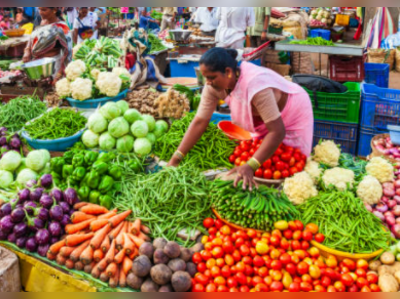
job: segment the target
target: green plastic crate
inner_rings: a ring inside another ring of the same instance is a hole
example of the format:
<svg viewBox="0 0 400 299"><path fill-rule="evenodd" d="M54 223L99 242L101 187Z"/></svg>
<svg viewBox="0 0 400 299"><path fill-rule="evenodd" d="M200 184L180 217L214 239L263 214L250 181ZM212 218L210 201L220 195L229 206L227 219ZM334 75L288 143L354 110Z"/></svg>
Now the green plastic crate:
<svg viewBox="0 0 400 299"><path fill-rule="evenodd" d="M340 122L355 123L359 123L359 117L361 93L360 83L354 82L348 82L343 84L349 89L346 93L332 93L316 92L316 102L314 93L306 88L303 88L308 92L313 106L314 118L318 120L324 120Z"/></svg>

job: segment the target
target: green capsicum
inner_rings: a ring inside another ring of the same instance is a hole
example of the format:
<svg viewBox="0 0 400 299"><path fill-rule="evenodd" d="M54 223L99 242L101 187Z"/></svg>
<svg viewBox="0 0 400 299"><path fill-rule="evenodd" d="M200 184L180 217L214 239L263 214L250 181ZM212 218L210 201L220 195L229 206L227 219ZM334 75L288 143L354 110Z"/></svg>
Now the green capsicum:
<svg viewBox="0 0 400 299"><path fill-rule="evenodd" d="M116 165L113 165L109 168L108 173L114 180L119 181L122 177L122 170L120 166Z"/></svg>
<svg viewBox="0 0 400 299"><path fill-rule="evenodd" d="M72 164L74 168L77 167L84 166L85 161L84 160L84 155L82 154L78 154L74 155L74 156L72 160Z"/></svg>
<svg viewBox="0 0 400 299"><path fill-rule="evenodd" d="M91 172L90 170L89 176L88 176L86 184L92 189L97 189L100 183L100 177L99 173L93 170Z"/></svg>
<svg viewBox="0 0 400 299"><path fill-rule="evenodd" d="M84 178L86 174L86 170L85 168L81 166L82 167L78 167L74 170L72 175L71 178L76 181L80 181L79 182L84 179Z"/></svg>
<svg viewBox="0 0 400 299"><path fill-rule="evenodd" d="M105 175L107 176L103 176L100 182L100 184L98 188L98 191L103 194L104 194L108 192L113 189L114 180L112 177Z"/></svg>
<svg viewBox="0 0 400 299"><path fill-rule="evenodd" d="M87 151L85 154L84 159L86 166L92 166L96 161L99 156L99 153L91 151Z"/></svg>
<svg viewBox="0 0 400 299"><path fill-rule="evenodd" d="M62 174L63 167L66 163L65 164L65 159L61 157L55 157L57 158L52 158L50 162L50 167L51 171L60 175Z"/></svg>
<svg viewBox="0 0 400 299"><path fill-rule="evenodd" d="M63 179L67 179L70 175L71 176L74 170L73 166L71 165L67 165L67 164L63 166L62 173L62 177Z"/></svg>
<svg viewBox="0 0 400 299"><path fill-rule="evenodd" d="M102 161L98 161L93 164L92 169L101 175L107 173L108 169L108 164L106 162Z"/></svg>
<svg viewBox="0 0 400 299"><path fill-rule="evenodd" d="M87 186L87 182L90 174L90 172L86 172L86 173L83 179L81 180L80 184L81 188L83 186Z"/></svg>
<svg viewBox="0 0 400 299"><path fill-rule="evenodd" d="M69 151L65 153L63 157L63 160L64 158L66 164L72 164L72 160L75 154L75 152L71 151Z"/></svg>
<svg viewBox="0 0 400 299"><path fill-rule="evenodd" d="M100 200L101 193L95 190L92 190L89 195L88 201L91 203L95 204L99 204L100 203L99 198Z"/></svg>
<svg viewBox="0 0 400 299"><path fill-rule="evenodd" d="M142 168L138 161L134 160L133 160L128 163L128 167L134 171L135 173L139 173L142 172Z"/></svg>
<svg viewBox="0 0 400 299"><path fill-rule="evenodd" d="M100 205L108 209L111 209L112 204L113 200L113 198L111 196L107 195L102 195L102 197L101 195L99 199L100 201Z"/></svg>
<svg viewBox="0 0 400 299"><path fill-rule="evenodd" d="M81 186L83 187L79 188L78 193L77 191L78 195L78 196L81 201L86 201L89 197L90 192L90 188L86 186Z"/></svg>
<svg viewBox="0 0 400 299"><path fill-rule="evenodd" d="M108 153L100 153L97 160L98 161L108 162Z"/></svg>

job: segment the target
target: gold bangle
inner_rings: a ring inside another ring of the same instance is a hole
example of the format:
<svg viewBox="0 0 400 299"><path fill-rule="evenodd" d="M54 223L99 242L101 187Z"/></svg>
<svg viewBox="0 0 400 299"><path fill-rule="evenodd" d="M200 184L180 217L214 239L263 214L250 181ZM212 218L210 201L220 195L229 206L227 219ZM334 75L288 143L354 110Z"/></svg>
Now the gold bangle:
<svg viewBox="0 0 400 299"><path fill-rule="evenodd" d="M249 160L252 160L257 163L259 169L261 167L261 163L255 158L253 157Z"/></svg>
<svg viewBox="0 0 400 299"><path fill-rule="evenodd" d="M184 158L184 157L183 153L177 150L177 151L173 154L181 160L185 159Z"/></svg>
<svg viewBox="0 0 400 299"><path fill-rule="evenodd" d="M247 160L247 164L252 168L254 172L258 170L260 168L257 164L257 162L251 159L248 161Z"/></svg>

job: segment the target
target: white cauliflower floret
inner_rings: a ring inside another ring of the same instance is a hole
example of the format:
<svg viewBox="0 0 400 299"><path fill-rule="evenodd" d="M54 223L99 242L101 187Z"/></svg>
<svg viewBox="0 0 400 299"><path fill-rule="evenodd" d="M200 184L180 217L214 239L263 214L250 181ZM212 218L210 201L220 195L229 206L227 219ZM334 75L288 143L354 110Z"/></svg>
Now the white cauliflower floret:
<svg viewBox="0 0 400 299"><path fill-rule="evenodd" d="M333 141L329 140L325 140L319 144L314 148L314 153L313 160L320 163L323 163L331 167L335 167L338 166L341 153L340 149L337 146Z"/></svg>
<svg viewBox="0 0 400 299"><path fill-rule="evenodd" d="M56 82L56 91L58 96L63 99L63 98L70 97L71 95L71 89L69 80L66 78L64 78Z"/></svg>
<svg viewBox="0 0 400 299"><path fill-rule="evenodd" d="M340 191L344 191L348 190L348 184L350 189L354 188L353 187L355 175L353 171L351 170L350 170L337 167L336 168L330 169L325 171L324 176L323 174L322 179L326 187L333 186L338 190Z"/></svg>
<svg viewBox="0 0 400 299"><path fill-rule="evenodd" d="M130 77L130 75L129 71L125 68L119 67L115 67L114 69L113 67L112 73L113 73L119 76L121 75L125 75L129 77Z"/></svg>
<svg viewBox="0 0 400 299"><path fill-rule="evenodd" d="M65 70L66 75L69 80L71 81L75 80L81 76L86 70L86 66L84 62L81 60L75 60L68 64L68 65Z"/></svg>
<svg viewBox="0 0 400 299"><path fill-rule="evenodd" d="M366 175L363 179L358 186L357 191L357 196L366 204L372 205L377 204L379 203L383 194L383 189L381 183L374 177L370 175Z"/></svg>
<svg viewBox="0 0 400 299"><path fill-rule="evenodd" d="M73 47L73 59L75 59L75 56L76 54L83 45L83 43L79 44L77 44L77 45Z"/></svg>
<svg viewBox="0 0 400 299"><path fill-rule="evenodd" d="M373 157L369 162L366 167L366 170L368 174L373 176L378 179L380 183L390 182L394 180L394 169L392 164L391 164L386 160L380 157Z"/></svg>
<svg viewBox="0 0 400 299"><path fill-rule="evenodd" d="M70 84L72 92L72 97L77 100L83 101L91 98L92 96L92 90L93 84L92 80L88 79L78 78Z"/></svg>
<svg viewBox="0 0 400 299"><path fill-rule="evenodd" d="M101 73L100 73L96 82L96 86L100 91L100 93L105 95L109 97L113 97L117 96L120 92L122 84L122 80L119 77L119 76L113 73L107 72L103 72Z"/></svg>
<svg viewBox="0 0 400 299"><path fill-rule="evenodd" d="M92 77L96 80L98 79L98 77L101 72L99 69L92 69L90 73Z"/></svg>
<svg viewBox="0 0 400 299"><path fill-rule="evenodd" d="M310 158L308 158L307 161L307 163L304 169L310 176L313 179L314 183L317 183L322 173L322 169L320 168L319 167L319 163L318 163L314 161Z"/></svg>
<svg viewBox="0 0 400 299"><path fill-rule="evenodd" d="M317 196L318 192L311 177L307 173L303 171L303 172L295 174L292 178L288 178L284 181L283 190L286 195L291 202L296 205L302 204L308 199Z"/></svg>

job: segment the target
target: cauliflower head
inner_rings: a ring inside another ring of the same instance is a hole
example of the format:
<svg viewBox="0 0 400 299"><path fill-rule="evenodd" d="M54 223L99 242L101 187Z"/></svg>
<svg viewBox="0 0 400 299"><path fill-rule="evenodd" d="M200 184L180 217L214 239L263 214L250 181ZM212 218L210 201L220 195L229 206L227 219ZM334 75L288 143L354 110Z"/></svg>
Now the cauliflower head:
<svg viewBox="0 0 400 299"><path fill-rule="evenodd" d="M65 70L66 76L70 81L73 81L80 77L86 70L86 66L84 62L81 60L75 60L68 64L68 65Z"/></svg>
<svg viewBox="0 0 400 299"><path fill-rule="evenodd" d="M73 59L75 59L75 56L76 54L83 45L83 43L79 44L78 44L73 47Z"/></svg>
<svg viewBox="0 0 400 299"><path fill-rule="evenodd" d="M383 194L383 189L381 183L374 177L370 175L366 175L363 179L358 186L357 191L357 196L366 204L372 205L377 204L379 203Z"/></svg>
<svg viewBox="0 0 400 299"><path fill-rule="evenodd" d="M64 78L56 82L56 91L58 96L63 99L71 96L71 88L69 80L66 78Z"/></svg>
<svg viewBox="0 0 400 299"><path fill-rule="evenodd" d="M333 185L337 190L342 191L346 191L348 188L348 184L350 189L354 188L353 187L355 175L353 171L351 170L335 167L336 168L325 170L324 175L323 174L322 179L326 187Z"/></svg>
<svg viewBox="0 0 400 299"><path fill-rule="evenodd" d="M329 140L325 140L319 144L314 148L314 153L313 160L320 163L323 163L331 167L335 167L339 165L339 160L341 153L340 149L337 146L333 141Z"/></svg>
<svg viewBox="0 0 400 299"><path fill-rule="evenodd" d="M378 179L380 183L390 182L394 180L394 168L392 164L391 164L386 160L380 157L373 157L369 162L366 167L367 174L371 175Z"/></svg>
<svg viewBox="0 0 400 299"><path fill-rule="evenodd" d="M101 72L99 69L92 69L90 73L92 77L96 80L98 79L98 77Z"/></svg>
<svg viewBox="0 0 400 299"><path fill-rule="evenodd" d="M96 87L99 89L100 93L105 95L108 97L113 97L117 96L120 92L122 84L122 81L117 74L108 72L103 72L101 73L100 73L96 82Z"/></svg>
<svg viewBox="0 0 400 299"><path fill-rule="evenodd" d="M283 190L286 195L291 202L296 205L299 205L303 203L308 199L317 196L318 192L314 183L312 179L309 174L304 171L300 173L296 173L292 178L288 178L284 181Z"/></svg>
<svg viewBox="0 0 400 299"><path fill-rule="evenodd" d="M125 75L129 77L130 77L130 73L129 72L126 68L120 67L115 67L114 69L113 67L112 73L113 73L119 76L121 75Z"/></svg>
<svg viewBox="0 0 400 299"><path fill-rule="evenodd" d="M319 163L318 163L314 161L310 158L308 158L307 161L307 163L304 169L304 171L308 173L311 178L313 179L314 183L317 183L322 173L322 169L320 168L319 167Z"/></svg>
<svg viewBox="0 0 400 299"><path fill-rule="evenodd" d="M82 101L89 99L92 97L92 90L93 84L92 80L88 79L78 78L70 84L72 92L72 97L77 100Z"/></svg>

